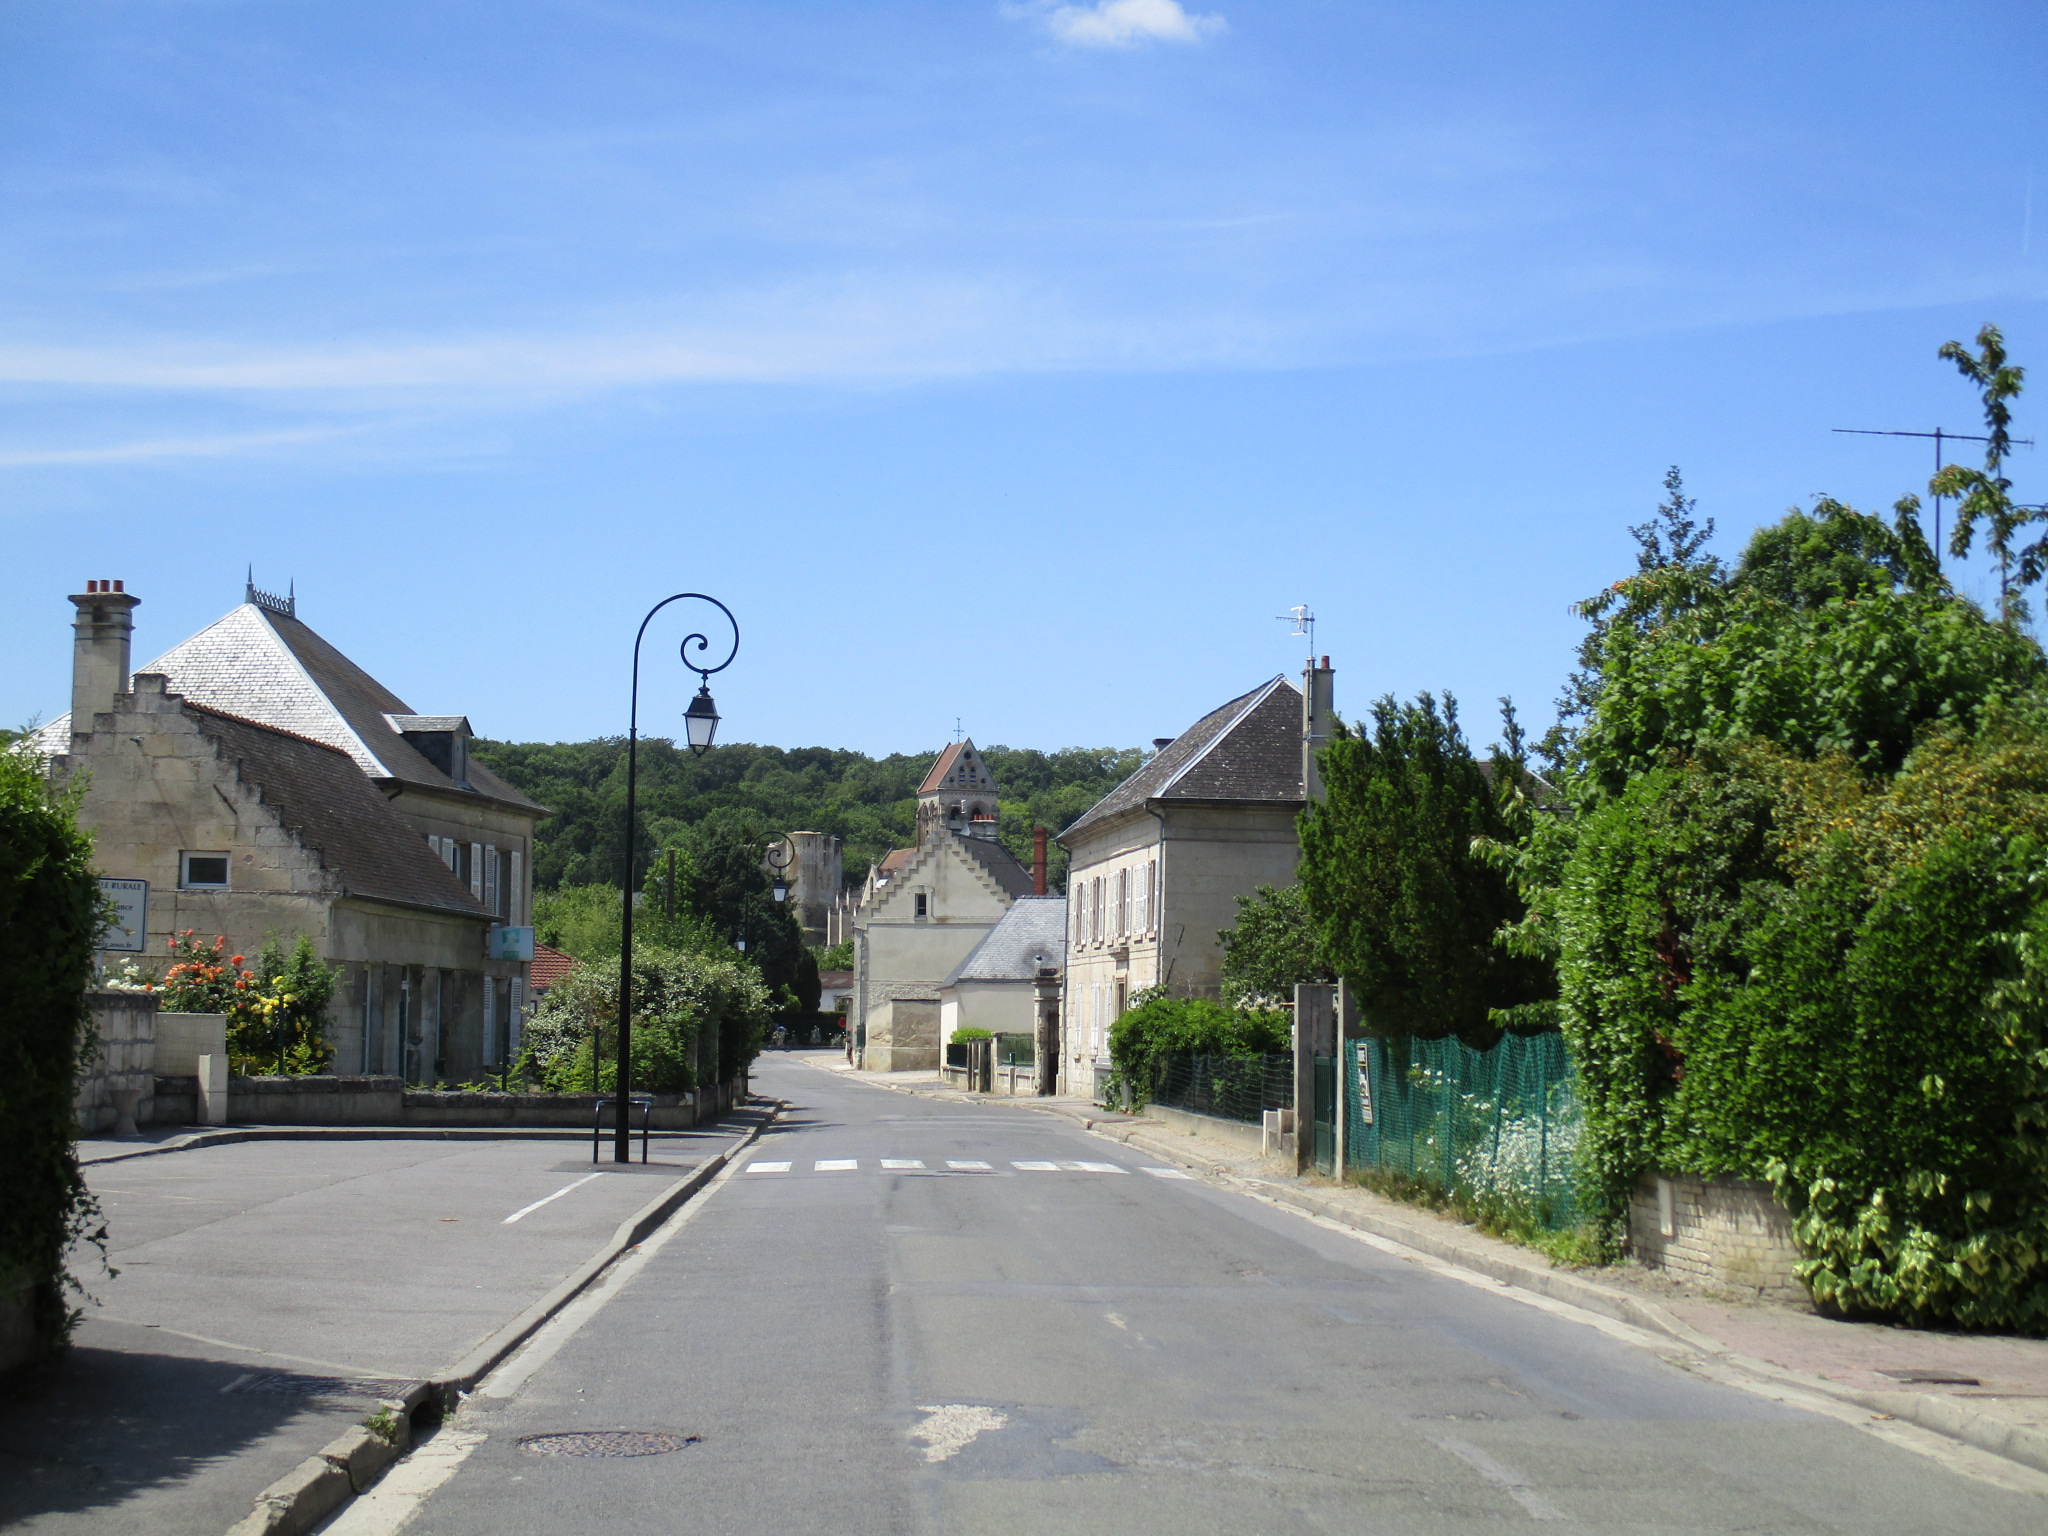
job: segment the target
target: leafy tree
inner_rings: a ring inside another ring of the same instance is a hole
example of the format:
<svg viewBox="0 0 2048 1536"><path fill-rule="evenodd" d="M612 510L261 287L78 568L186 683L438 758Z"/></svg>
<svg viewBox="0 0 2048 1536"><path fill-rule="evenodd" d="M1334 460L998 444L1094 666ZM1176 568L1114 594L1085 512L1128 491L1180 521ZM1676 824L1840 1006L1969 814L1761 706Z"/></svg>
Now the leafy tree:
<svg viewBox="0 0 2048 1536"><path fill-rule="evenodd" d="M1495 931L1522 918L1524 909L1507 872L1475 850L1474 841L1508 842L1527 803L1519 730L1508 716L1508 745L1485 769L1476 761L1458 725L1454 700L1424 694L1409 705L1384 697L1374 705L1371 732L1340 727L1321 758L1326 798L1301 814L1301 894L1329 964L1357 990L1367 1027L1390 1036L1438 1037L1451 1034L1482 1047L1498 1036L1493 1011L1525 1005L1549 994L1550 980L1544 961L1497 947Z"/></svg>
<svg viewBox="0 0 2048 1536"><path fill-rule="evenodd" d="M807 957L801 930L786 904L774 901L771 877L763 865L764 839L752 825L701 829L693 853L691 875L686 887L689 908L719 938L736 946L743 943L746 956L760 971L772 991L789 993L792 1004L800 965Z"/></svg>
<svg viewBox="0 0 2048 1536"><path fill-rule="evenodd" d="M1221 969L1222 994L1227 1005L1239 1008L1271 1008L1291 1003L1296 984L1332 981L1335 977L1322 957L1317 931L1298 886L1279 888L1260 886L1252 896L1237 896L1238 920L1234 927L1222 930L1218 937L1224 952Z"/></svg>
<svg viewBox="0 0 2048 1536"><path fill-rule="evenodd" d="M816 962L820 971L851 971L854 967L853 942L845 939L838 944L816 950Z"/></svg>
<svg viewBox="0 0 2048 1536"><path fill-rule="evenodd" d="M894 754L881 758L826 748L783 749L742 743L719 746L699 758L662 737L640 741L638 802L641 868L667 848L692 846L700 828L752 825L767 834L802 828L841 836L847 879L864 880L869 865L913 837L917 788L937 754ZM621 737L578 743L473 743L475 756L553 812L536 833L534 876L538 888L617 883L622 863L625 743ZM1001 836L1013 853L1028 862L1033 824L1059 830L1141 764L1136 750L1070 748L1050 753L996 746L983 751L1003 790ZM1055 886L1063 879L1065 853L1054 844L1049 857Z"/></svg>
<svg viewBox="0 0 2048 1536"><path fill-rule="evenodd" d="M2000 581L2000 620L2013 626L2027 618L2027 606L2021 590L2039 581L2048 564L2048 535L2016 549L2014 539L2026 525L2048 521L2048 508L2015 504L2001 466L2011 449L2009 401L2022 392L2025 369L2008 363L2000 328L1986 324L1978 334L1975 354L1955 340L1944 344L1938 355L1955 363L1960 373L1979 388L1988 438L1982 470L1956 465L1943 467L1929 483L1933 494L1959 498L1950 551L1959 558L1968 554L1981 522L1986 546L1997 563Z"/></svg>

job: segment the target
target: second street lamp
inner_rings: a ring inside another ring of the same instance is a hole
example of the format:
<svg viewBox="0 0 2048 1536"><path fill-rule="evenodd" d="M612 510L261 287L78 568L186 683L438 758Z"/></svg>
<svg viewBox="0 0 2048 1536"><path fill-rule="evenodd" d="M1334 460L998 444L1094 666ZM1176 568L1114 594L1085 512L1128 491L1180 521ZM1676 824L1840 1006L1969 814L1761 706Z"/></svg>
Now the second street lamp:
<svg viewBox="0 0 2048 1536"><path fill-rule="evenodd" d="M619 1163L630 1163L630 1108L634 901L636 890L637 691L641 643L651 619L670 603L687 599L708 602L722 614L732 630L731 648L715 666L702 665L711 650L711 641L699 631L686 635L679 650L683 664L700 675L700 688L684 714L687 742L692 752L701 756L713 743L720 718L708 687L708 676L727 667L736 656L741 636L736 620L723 603L702 593L686 592L668 597L650 609L637 630L632 655L622 892L622 940L616 1051L614 1160ZM699 659L690 659L693 646ZM593 1092L598 1087L593 1071Z"/></svg>
<svg viewBox="0 0 2048 1536"><path fill-rule="evenodd" d="M786 834L769 843L765 855L765 860L773 872L772 881L772 898L779 904L785 902L789 896L790 888L787 872L796 852L789 838Z"/></svg>

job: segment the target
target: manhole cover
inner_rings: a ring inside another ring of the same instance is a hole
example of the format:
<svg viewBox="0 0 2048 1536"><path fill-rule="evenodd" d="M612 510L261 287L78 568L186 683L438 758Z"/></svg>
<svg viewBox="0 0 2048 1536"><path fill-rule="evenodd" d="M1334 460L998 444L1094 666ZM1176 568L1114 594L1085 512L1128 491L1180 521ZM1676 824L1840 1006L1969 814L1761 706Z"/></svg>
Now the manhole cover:
<svg viewBox="0 0 2048 1536"><path fill-rule="evenodd" d="M521 1450L532 1455L589 1457L628 1457L664 1454L701 1442L701 1436L659 1432L618 1430L614 1431L567 1432L522 1436L518 1443Z"/></svg>

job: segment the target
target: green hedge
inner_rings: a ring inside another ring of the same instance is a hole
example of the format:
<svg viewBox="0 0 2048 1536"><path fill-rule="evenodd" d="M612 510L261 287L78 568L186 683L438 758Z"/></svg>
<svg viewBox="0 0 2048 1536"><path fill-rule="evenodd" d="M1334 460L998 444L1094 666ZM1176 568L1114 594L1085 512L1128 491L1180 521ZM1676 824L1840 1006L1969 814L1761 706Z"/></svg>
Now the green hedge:
<svg viewBox="0 0 2048 1536"><path fill-rule="evenodd" d="M53 794L36 760L16 750L0 750L0 1000L0 1167L7 1171L6 1199L0 1199L0 1297L10 1298L26 1287L37 1351L46 1358L62 1348L76 1319L64 1260L79 1239L105 1244L98 1209L83 1181L76 1158L74 1104L77 1078L93 1050L84 997L101 919L100 898L90 862L90 839L74 824L74 803Z"/></svg>
<svg viewBox="0 0 2048 1536"><path fill-rule="evenodd" d="M1172 1057L1257 1057L1291 1050L1290 1021L1286 1012L1234 1010L1211 1001L1170 997L1140 994L1111 1027L1109 1046L1114 1071L1105 1092L1110 1103L1135 1110L1150 1101Z"/></svg>

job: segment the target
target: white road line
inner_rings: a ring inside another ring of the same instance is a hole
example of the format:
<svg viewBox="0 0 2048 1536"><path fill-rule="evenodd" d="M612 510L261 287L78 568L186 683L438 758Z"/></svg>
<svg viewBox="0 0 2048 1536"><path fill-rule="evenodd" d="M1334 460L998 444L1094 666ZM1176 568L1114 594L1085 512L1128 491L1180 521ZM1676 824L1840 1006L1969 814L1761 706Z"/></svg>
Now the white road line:
<svg viewBox="0 0 2048 1536"><path fill-rule="evenodd" d="M324 1529L323 1536L388 1536L405 1525L486 1437L482 1430L445 1426L394 1467L389 1474L351 1504Z"/></svg>
<svg viewBox="0 0 2048 1536"><path fill-rule="evenodd" d="M792 1165L790 1161L756 1161L747 1165L745 1172L754 1173L779 1173L788 1172Z"/></svg>
<svg viewBox="0 0 2048 1536"><path fill-rule="evenodd" d="M1148 1167L1142 1167L1140 1171L1158 1178L1191 1180L1193 1175L1182 1169L1165 1167Z"/></svg>
<svg viewBox="0 0 2048 1536"><path fill-rule="evenodd" d="M814 1172L820 1172L851 1171L858 1170L858 1159L844 1159L842 1160L823 1160L814 1162Z"/></svg>
<svg viewBox="0 0 2048 1536"><path fill-rule="evenodd" d="M1560 1521L1569 1518L1533 1488L1526 1475L1500 1462L1469 1442L1453 1437L1440 1437L1435 1442L1443 1449L1462 1460L1486 1477L1502 1486L1533 1519L1540 1521Z"/></svg>
<svg viewBox="0 0 2048 1536"><path fill-rule="evenodd" d="M1058 1164L1050 1161L1012 1161L1011 1166L1015 1169L1022 1171L1058 1171Z"/></svg>
<svg viewBox="0 0 2048 1536"><path fill-rule="evenodd" d="M534 1211L560 1198L586 1183L601 1176L599 1173L592 1173L576 1180L559 1190L516 1211L504 1219L500 1224L512 1224Z"/></svg>
<svg viewBox="0 0 2048 1536"><path fill-rule="evenodd" d="M911 1159L885 1159L881 1159L880 1166L883 1170L923 1170L926 1166L923 1161Z"/></svg>
<svg viewBox="0 0 2048 1536"><path fill-rule="evenodd" d="M1122 1174L1128 1171L1118 1165L1100 1162L1082 1161L1063 1165L1074 1170L1101 1173Z"/></svg>
<svg viewBox="0 0 2048 1536"><path fill-rule="evenodd" d="M989 1162L972 1160L949 1160L947 1164L949 1169L963 1171L993 1171Z"/></svg>

